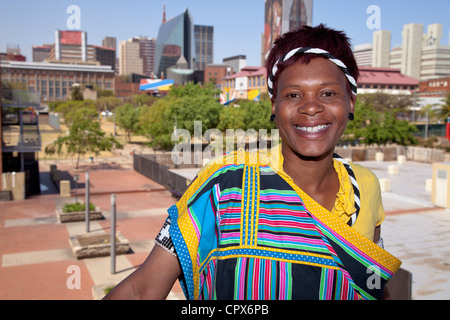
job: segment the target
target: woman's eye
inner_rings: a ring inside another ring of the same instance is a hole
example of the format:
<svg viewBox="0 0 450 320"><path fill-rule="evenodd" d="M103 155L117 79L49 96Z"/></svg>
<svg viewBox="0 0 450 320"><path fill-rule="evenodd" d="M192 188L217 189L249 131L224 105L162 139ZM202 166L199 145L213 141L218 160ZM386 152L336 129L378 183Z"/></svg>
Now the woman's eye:
<svg viewBox="0 0 450 320"><path fill-rule="evenodd" d="M323 96L327 97L331 97L337 95L333 92L331 91L327 91L323 93Z"/></svg>
<svg viewBox="0 0 450 320"><path fill-rule="evenodd" d="M297 93L289 93L287 96L288 98L295 99L300 97L301 96Z"/></svg>

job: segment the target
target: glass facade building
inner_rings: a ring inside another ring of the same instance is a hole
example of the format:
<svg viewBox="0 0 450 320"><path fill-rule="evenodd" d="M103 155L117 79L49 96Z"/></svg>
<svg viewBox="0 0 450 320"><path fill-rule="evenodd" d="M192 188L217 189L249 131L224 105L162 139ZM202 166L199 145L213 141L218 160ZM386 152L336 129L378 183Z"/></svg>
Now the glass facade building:
<svg viewBox="0 0 450 320"><path fill-rule="evenodd" d="M265 0L265 4L264 31L262 47L262 65L265 65L265 60L271 48L273 43L277 37L289 31L294 30L304 25L312 26L312 16L313 0Z"/></svg>
<svg viewBox="0 0 450 320"><path fill-rule="evenodd" d="M193 19L187 8L185 12L165 22L160 26L155 48L155 56L154 73L156 77L167 76L167 69L175 65L181 56L184 56L188 64L188 69L194 68L193 63L194 59L193 52L194 48Z"/></svg>
<svg viewBox="0 0 450 320"><path fill-rule="evenodd" d="M214 26L196 25L194 26L195 42L195 70L205 70L207 65L213 63L214 59L213 53L214 39Z"/></svg>

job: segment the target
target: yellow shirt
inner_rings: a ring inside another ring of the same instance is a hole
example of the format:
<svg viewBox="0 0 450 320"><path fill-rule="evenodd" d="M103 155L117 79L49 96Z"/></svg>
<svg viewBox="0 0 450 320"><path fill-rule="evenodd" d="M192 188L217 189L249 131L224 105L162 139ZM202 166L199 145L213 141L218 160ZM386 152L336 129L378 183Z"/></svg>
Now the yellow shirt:
<svg viewBox="0 0 450 320"><path fill-rule="evenodd" d="M374 232L375 228L383 222L385 214L382 204L381 195L381 191L378 179L370 170L360 165L354 163L350 163L358 184L360 192L360 212L352 228L365 237L373 242ZM335 205L331 212L339 216L341 220L347 223L351 216L356 210L354 203L354 193L352 184L348 173L341 161L333 160L334 167L338 175L340 183L340 189L336 197ZM245 157L250 157L253 164L260 163L270 164L270 166L280 174L290 178L283 170L283 157L281 151L281 143L266 152L248 153L241 153L241 161L245 161ZM226 157L220 156L210 162L223 162ZM320 206L316 201L314 204ZM239 151L237 156L239 159ZM204 168L200 171L206 170Z"/></svg>
<svg viewBox="0 0 450 320"><path fill-rule="evenodd" d="M359 214L352 228L353 228L368 239L373 240L375 227L379 226L384 221L385 213L382 204L381 191L378 179L370 170L360 165L354 163L350 163L359 186L361 203ZM341 162L334 160L334 165L335 169L338 174L340 183L340 187L332 213L337 214L345 223L349 220L351 215L356 211L354 204L354 196L353 187L346 169Z"/></svg>
<svg viewBox="0 0 450 320"><path fill-rule="evenodd" d="M385 214L382 204L381 191L378 179L370 170L360 165L350 162L350 164L357 180L360 192L360 212L352 228L365 237L373 241L375 228L383 222ZM343 164L339 161L333 160L334 167L338 175L340 183L340 189L337 195L334 207L332 213L338 215L342 221L347 223L351 216L356 210L354 203L354 193L351 181L347 171ZM270 150L269 160L272 166L280 173L288 176L283 169L283 164L284 160L281 150L281 143Z"/></svg>

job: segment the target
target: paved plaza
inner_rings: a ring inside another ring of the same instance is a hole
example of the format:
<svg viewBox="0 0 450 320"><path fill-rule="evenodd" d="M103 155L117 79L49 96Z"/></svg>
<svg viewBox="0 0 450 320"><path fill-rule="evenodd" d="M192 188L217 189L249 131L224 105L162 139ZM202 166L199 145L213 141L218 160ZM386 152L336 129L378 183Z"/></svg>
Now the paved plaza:
<svg viewBox="0 0 450 320"><path fill-rule="evenodd" d="M391 183L391 191L382 193L384 207L387 214L382 227L382 235L386 249L403 261L402 268L412 273L412 298L418 300L450 300L450 210L434 206L431 201L431 192L426 190L426 180L432 178L432 165L414 162L407 162L402 165L398 165L398 174L389 174L389 166L398 164L394 162L378 162L374 161L360 163L375 172L379 179L389 179Z"/></svg>
<svg viewBox="0 0 450 320"><path fill-rule="evenodd" d="M50 161L40 161L42 195L30 197L22 201L0 202L0 299L97 299L103 296L103 288L116 284L132 272L144 261L154 244L153 240L166 217L166 209L177 201L162 186L132 170L132 163L120 160L114 165L84 164L84 169L89 168L91 201L100 207L105 219L90 222L90 232L109 232L110 226L111 193L115 193L117 198L117 229L129 240L132 253L116 256L116 274L110 273L110 257L105 257L76 260L69 244L69 236L85 233L86 222L59 223L54 208L65 201L74 201L73 197L61 199L49 177ZM417 300L434 299L450 299L450 211L433 205L431 201L431 193L425 189L426 180L432 178L432 165L410 162L398 166L398 174L388 174L388 167L396 162L361 162L381 179L390 179L392 189L382 193L384 207L387 214L382 227L385 248L403 261L402 267L412 273L412 298ZM75 170L72 163L58 162L58 168L72 175L79 174L79 197L84 197L83 185L85 177L83 169ZM178 282L170 294L168 299L185 299ZM73 288L73 269L78 271L80 287ZM188 178L196 172L192 171L179 172Z"/></svg>

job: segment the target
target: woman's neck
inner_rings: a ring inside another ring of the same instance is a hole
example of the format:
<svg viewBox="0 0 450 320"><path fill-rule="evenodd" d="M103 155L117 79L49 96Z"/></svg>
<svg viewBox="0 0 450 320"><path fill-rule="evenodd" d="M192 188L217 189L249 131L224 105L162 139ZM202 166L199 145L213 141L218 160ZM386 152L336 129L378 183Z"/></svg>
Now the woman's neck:
<svg viewBox="0 0 450 320"><path fill-rule="evenodd" d="M306 158L297 154L287 146L282 147L282 154L284 159L283 164L283 170L293 179L294 183L317 202L330 211L331 211L335 202L336 196L339 190L339 183L338 176L333 165L333 152L317 158Z"/></svg>

